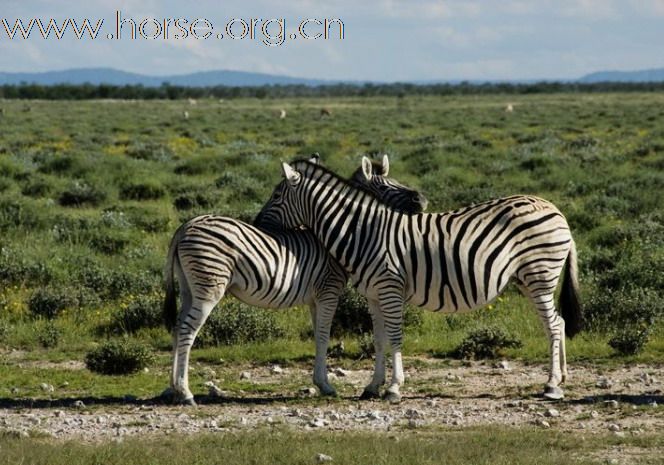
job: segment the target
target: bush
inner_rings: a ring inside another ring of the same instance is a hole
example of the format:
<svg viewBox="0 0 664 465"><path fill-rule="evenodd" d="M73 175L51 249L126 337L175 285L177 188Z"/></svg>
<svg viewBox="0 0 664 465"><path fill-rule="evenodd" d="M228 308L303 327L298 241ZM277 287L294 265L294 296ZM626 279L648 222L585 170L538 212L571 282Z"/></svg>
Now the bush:
<svg viewBox="0 0 664 465"><path fill-rule="evenodd" d="M212 193L202 191L194 192L184 193L176 197L173 203L177 210L189 210L195 208L210 208L214 203L215 199Z"/></svg>
<svg viewBox="0 0 664 465"><path fill-rule="evenodd" d="M93 234L93 237L90 238L90 245L93 249L105 254L110 255L117 254L121 252L132 242L131 237L127 232L108 230L102 230Z"/></svg>
<svg viewBox="0 0 664 465"><path fill-rule="evenodd" d="M162 310L162 303L161 299L155 296L140 297L133 301L125 308L119 312L113 315L109 328L112 332L119 333L134 333L143 328L154 328L163 325Z"/></svg>
<svg viewBox="0 0 664 465"><path fill-rule="evenodd" d="M154 356L149 348L142 344L125 339L109 340L97 348L87 353L85 360L86 365L89 370L97 373L109 375L119 375L135 373L144 368L154 361Z"/></svg>
<svg viewBox="0 0 664 465"><path fill-rule="evenodd" d="M256 341L263 341L284 336L284 331L278 324L273 313L268 310L252 307L234 299L226 301L214 309L197 337L196 342L196 347L205 347L246 343Z"/></svg>
<svg viewBox="0 0 664 465"><path fill-rule="evenodd" d="M502 329L498 327L482 327L470 332L468 335L454 351L455 357L467 359L470 358L477 359L496 358L499 354L501 350L509 348L518 348L522 347L521 341L511 336Z"/></svg>
<svg viewBox="0 0 664 465"><path fill-rule="evenodd" d="M33 292L28 301L28 308L34 317L40 317L48 319L52 319L59 315L66 308L78 306L78 300L75 292L67 288L43 287Z"/></svg>
<svg viewBox="0 0 664 465"><path fill-rule="evenodd" d="M54 183L48 178L41 176L42 177L37 176L29 179L22 189L22 194L26 196L35 197L45 197L52 193L54 189Z"/></svg>
<svg viewBox="0 0 664 465"><path fill-rule="evenodd" d="M635 355L642 352L649 339L649 331L647 327L641 327L629 326L619 331L608 341L608 345L622 355Z"/></svg>
<svg viewBox="0 0 664 465"><path fill-rule="evenodd" d="M129 183L122 186L120 190L120 198L124 200L153 200L162 198L166 192L165 188L158 182L151 180Z"/></svg>
<svg viewBox="0 0 664 465"><path fill-rule="evenodd" d="M38 331L37 338L40 345L45 348L52 348L57 347L60 341L61 335L61 330L51 322L49 322Z"/></svg>
<svg viewBox="0 0 664 465"><path fill-rule="evenodd" d="M11 327L9 323L5 321L0 321L0 344L4 344L7 340L11 331Z"/></svg>
<svg viewBox="0 0 664 465"><path fill-rule="evenodd" d="M79 206L88 205L97 206L106 199L107 194L103 191L82 181L76 181L60 194L60 196L58 200L61 206Z"/></svg>
<svg viewBox="0 0 664 465"><path fill-rule="evenodd" d="M619 328L623 328L635 324L649 326L661 319L664 312L664 297L652 290L642 289L629 289L615 290L600 288L592 292L585 298L584 311L584 325L589 331L606 332L612 332Z"/></svg>

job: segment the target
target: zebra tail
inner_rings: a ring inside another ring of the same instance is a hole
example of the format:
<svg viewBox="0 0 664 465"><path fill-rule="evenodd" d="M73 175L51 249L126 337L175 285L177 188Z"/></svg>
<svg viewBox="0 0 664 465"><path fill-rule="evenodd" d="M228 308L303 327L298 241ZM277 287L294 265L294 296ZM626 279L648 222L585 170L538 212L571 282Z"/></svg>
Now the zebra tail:
<svg viewBox="0 0 664 465"><path fill-rule="evenodd" d="M583 329L582 309L579 296L578 272L577 261L577 253L574 241L572 240L570 249L565 267L560 298L560 305L562 316L565 322L565 332L568 337L572 338Z"/></svg>
<svg viewBox="0 0 664 465"><path fill-rule="evenodd" d="M180 233L183 228L181 227L175 233L170 243L168 252L166 265L164 275L164 285L165 295L162 315L165 326L170 332L176 324L177 316L177 311L176 292L174 280L174 268L177 257L177 247L180 237Z"/></svg>

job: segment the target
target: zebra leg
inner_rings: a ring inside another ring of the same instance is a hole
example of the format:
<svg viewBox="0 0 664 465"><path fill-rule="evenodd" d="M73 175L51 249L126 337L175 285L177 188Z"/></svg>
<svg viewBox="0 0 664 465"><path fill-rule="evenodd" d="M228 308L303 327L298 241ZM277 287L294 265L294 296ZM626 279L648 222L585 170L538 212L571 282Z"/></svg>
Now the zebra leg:
<svg viewBox="0 0 664 465"><path fill-rule="evenodd" d="M380 397L380 387L385 384L385 347L387 342L384 321L378 302L368 298L368 306L372 320L374 335L375 359L375 368L371 383L366 386L360 398L363 400L371 399Z"/></svg>
<svg viewBox="0 0 664 465"><path fill-rule="evenodd" d="M384 399L394 403L401 402L400 386L404 383L404 377L401 351L402 347L403 331L402 327L403 317L403 297L398 294L390 294L381 297L381 311L385 321L385 327L392 351L392 380L383 397Z"/></svg>
<svg viewBox="0 0 664 465"><path fill-rule="evenodd" d="M315 364L314 368L313 379L314 384L319 388L321 395L328 396L336 396L337 392L329 383L327 371L326 359L332 321L338 302L338 297L325 299L319 299L315 304L310 306L312 321L314 329L316 348Z"/></svg>
<svg viewBox="0 0 664 465"><path fill-rule="evenodd" d="M556 400L564 398L564 391L559 387L562 383L564 379L563 375L566 370L564 363L565 358L564 351L564 321L557 313L554 306L554 296L553 292L547 292L537 293L536 291L531 293L531 299L535 305L546 332L549 341L550 361L550 366L549 379L545 386L544 397L549 399Z"/></svg>
<svg viewBox="0 0 664 465"><path fill-rule="evenodd" d="M177 324L174 330L176 333L176 340L173 373L173 389L176 402L191 405L195 405L194 397L189 389L188 376L189 357L195 338L212 310L220 299L206 301L194 298L190 307L183 307L180 313Z"/></svg>

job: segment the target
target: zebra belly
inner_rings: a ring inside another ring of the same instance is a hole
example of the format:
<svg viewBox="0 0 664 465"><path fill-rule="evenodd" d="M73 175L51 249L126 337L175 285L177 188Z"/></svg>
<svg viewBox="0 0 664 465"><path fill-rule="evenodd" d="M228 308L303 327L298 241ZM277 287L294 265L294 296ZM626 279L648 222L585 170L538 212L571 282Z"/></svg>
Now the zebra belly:
<svg viewBox="0 0 664 465"><path fill-rule="evenodd" d="M311 291L309 287L303 292L292 294L290 286L286 286L276 287L268 286L264 289L243 289L240 285L234 284L229 288L228 292L246 304L262 308L269 308L273 309L286 308L301 305L308 305L312 302Z"/></svg>

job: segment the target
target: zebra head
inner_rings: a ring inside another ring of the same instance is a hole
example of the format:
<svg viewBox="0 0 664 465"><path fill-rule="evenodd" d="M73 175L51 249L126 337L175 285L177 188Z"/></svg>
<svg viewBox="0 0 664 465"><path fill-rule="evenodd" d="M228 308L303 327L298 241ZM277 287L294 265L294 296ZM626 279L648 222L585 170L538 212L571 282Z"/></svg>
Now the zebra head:
<svg viewBox="0 0 664 465"><path fill-rule="evenodd" d="M386 204L395 210L408 214L415 214L423 212L427 208L428 202L424 195L388 177L389 169L389 160L387 154L383 155L382 162L373 161L366 157L363 157L361 166L354 172L350 179L351 184L358 186L373 193Z"/></svg>
<svg viewBox="0 0 664 465"><path fill-rule="evenodd" d="M297 192L303 188L301 181L303 172L315 170L320 166L318 157L307 160L297 160L290 165L283 162L282 167L284 179L275 188L270 198L256 218L254 224L269 225L274 225L287 228L293 228L308 224L306 218L310 217L312 212L307 211L307 207L298 198ZM385 155L382 164L376 163L364 157L362 164L356 171L351 179L341 181L351 186L366 191L393 209L406 214L420 213L426 208L427 200L418 192L387 177L389 170L389 161ZM339 179L337 175L321 167L320 170L324 172L326 177Z"/></svg>

